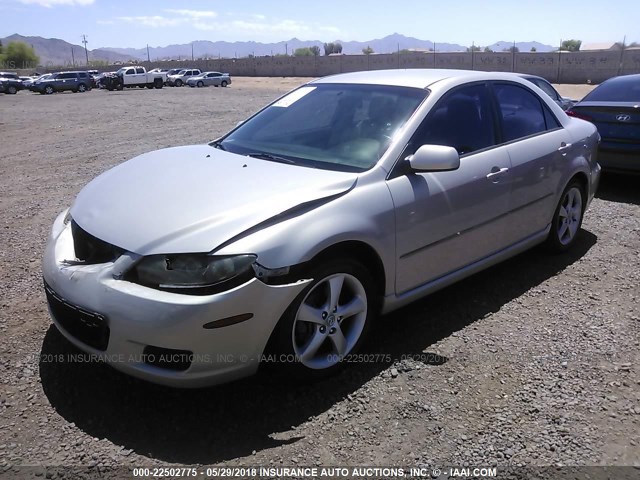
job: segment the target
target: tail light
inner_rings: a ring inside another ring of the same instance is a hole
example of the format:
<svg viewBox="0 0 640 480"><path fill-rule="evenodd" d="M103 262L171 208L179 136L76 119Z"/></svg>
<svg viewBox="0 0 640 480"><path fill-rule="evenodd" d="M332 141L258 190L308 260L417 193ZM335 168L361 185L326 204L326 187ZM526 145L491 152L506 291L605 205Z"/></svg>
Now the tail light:
<svg viewBox="0 0 640 480"><path fill-rule="evenodd" d="M567 115L571 117L577 118L592 122L593 118L591 116L580 113L572 109L568 109L566 112Z"/></svg>

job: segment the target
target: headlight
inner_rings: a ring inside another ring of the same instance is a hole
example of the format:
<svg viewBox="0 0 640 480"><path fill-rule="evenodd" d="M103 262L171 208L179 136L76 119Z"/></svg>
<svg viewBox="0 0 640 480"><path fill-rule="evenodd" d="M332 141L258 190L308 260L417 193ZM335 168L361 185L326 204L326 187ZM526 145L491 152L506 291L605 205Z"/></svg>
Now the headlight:
<svg viewBox="0 0 640 480"><path fill-rule="evenodd" d="M214 256L207 254L181 254L177 255L152 255L144 258L125 274L124 279L129 281L160 290L193 295L209 295L230 289L247 281L254 276L253 264L257 257L251 254L232 256Z"/></svg>

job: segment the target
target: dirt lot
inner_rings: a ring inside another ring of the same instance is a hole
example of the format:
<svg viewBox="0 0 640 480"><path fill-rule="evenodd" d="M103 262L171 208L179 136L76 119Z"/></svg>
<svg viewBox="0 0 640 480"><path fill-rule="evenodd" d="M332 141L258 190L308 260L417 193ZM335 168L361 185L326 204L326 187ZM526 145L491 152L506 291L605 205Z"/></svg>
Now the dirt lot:
<svg viewBox="0 0 640 480"><path fill-rule="evenodd" d="M477 465L640 465L640 178L605 176L599 193L586 216L580 240L571 254L553 257L538 248L381 319L367 352L390 354L391 361L354 364L340 375L315 385L280 385L260 376L235 384L200 390L172 390L129 378L104 365L56 361L75 351L51 325L42 288L40 260L52 221L90 179L118 163L148 150L211 140L278 95L301 83L303 79L235 79L231 88L136 90L43 96L24 92L0 97L1 158L0 165L0 475L42 474L43 467L64 465L115 466L206 464L279 466L348 465ZM588 86L559 86L562 94L581 98ZM112 477L96 467L90 475ZM31 470L16 468L25 465L40 466Z"/></svg>

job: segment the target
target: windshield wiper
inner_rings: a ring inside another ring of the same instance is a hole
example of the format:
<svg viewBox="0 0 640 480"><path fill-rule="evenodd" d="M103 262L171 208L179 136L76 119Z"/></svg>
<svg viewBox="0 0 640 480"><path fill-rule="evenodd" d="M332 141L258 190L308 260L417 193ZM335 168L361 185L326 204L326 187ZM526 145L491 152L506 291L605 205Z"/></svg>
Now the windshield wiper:
<svg viewBox="0 0 640 480"><path fill-rule="evenodd" d="M226 151L226 148L221 144L223 143L219 141L215 141L208 144L213 147L221 150Z"/></svg>
<svg viewBox="0 0 640 480"><path fill-rule="evenodd" d="M295 165L296 163L295 161L290 159L274 155L264 152L254 152L250 153L247 153L246 156L261 159L272 161L289 164Z"/></svg>

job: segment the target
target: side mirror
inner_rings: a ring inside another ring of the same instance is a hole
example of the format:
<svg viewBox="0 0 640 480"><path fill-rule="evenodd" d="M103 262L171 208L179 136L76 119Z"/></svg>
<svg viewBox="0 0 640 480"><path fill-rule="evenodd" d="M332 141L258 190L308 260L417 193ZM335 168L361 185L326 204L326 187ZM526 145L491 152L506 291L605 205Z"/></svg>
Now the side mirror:
<svg viewBox="0 0 640 480"><path fill-rule="evenodd" d="M446 171L459 169L460 164L460 158L458 153L455 148L449 146L433 145L422 145L415 153L408 158L411 168L417 171Z"/></svg>

